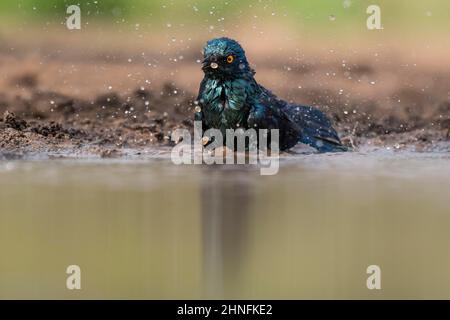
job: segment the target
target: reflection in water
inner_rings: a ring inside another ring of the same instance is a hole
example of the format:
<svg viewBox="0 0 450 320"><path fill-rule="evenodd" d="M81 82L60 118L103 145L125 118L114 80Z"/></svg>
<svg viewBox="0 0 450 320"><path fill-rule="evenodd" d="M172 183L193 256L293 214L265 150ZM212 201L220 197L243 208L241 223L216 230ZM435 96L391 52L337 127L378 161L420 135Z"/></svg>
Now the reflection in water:
<svg viewBox="0 0 450 320"><path fill-rule="evenodd" d="M261 177L257 168L238 166L175 166L166 161L84 161L0 162L0 298L146 298L151 299L240 298L244 299L345 298L450 298L450 255L448 250L450 223L448 191L450 187L450 157L445 154L396 154L380 156L353 153L340 155L295 156L283 161L278 175ZM69 264L79 264L83 272L82 290L75 292L65 289L66 269ZM366 290L367 265L378 264L382 271L382 291Z"/></svg>
<svg viewBox="0 0 450 320"><path fill-rule="evenodd" d="M202 181L201 201L203 237L204 270L207 297L222 299L225 292L233 291L233 282L226 279L238 279L242 261L245 257L245 242L248 232L249 214L249 205L252 201L250 177L238 178L239 172L227 172L216 166L206 168L204 174L208 176Z"/></svg>

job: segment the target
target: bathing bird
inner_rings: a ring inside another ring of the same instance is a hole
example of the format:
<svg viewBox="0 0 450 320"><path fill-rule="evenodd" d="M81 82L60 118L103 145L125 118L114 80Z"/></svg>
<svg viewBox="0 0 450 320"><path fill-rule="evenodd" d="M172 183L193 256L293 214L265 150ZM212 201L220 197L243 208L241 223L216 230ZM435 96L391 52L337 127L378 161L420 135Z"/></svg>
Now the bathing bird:
<svg viewBox="0 0 450 320"><path fill-rule="evenodd" d="M200 84L195 115L195 121L201 121L203 130L212 129L219 129L224 135L227 129L279 129L279 150L287 150L299 143L306 144L315 148L320 152L331 152L346 151L337 133L324 113L313 107L289 103L280 99L274 94L255 81L255 72L250 66L244 50L238 42L230 38L222 37L213 39L207 42L203 51L204 59L202 65L204 77Z"/></svg>

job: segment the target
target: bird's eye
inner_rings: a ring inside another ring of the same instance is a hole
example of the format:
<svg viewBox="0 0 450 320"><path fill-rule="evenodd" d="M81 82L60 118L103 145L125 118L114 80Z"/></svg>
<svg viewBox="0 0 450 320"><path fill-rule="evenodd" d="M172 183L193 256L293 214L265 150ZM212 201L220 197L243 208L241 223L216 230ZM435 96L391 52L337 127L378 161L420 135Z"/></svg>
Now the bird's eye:
<svg viewBox="0 0 450 320"><path fill-rule="evenodd" d="M229 55L226 60L227 62L227 63L231 64L234 60L234 56L233 55Z"/></svg>

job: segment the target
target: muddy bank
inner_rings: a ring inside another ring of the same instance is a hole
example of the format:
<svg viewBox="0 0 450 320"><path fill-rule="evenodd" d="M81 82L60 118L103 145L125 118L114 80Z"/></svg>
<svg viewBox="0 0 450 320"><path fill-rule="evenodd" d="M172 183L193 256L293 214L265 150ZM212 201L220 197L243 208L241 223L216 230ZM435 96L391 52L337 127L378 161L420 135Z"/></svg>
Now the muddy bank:
<svg viewBox="0 0 450 320"><path fill-rule="evenodd" d="M25 154L29 152L66 152L73 153L86 152L108 157L120 156L122 148L143 149L155 146L170 146L171 131L177 128L192 128L195 97L193 93L184 91L179 92L174 85L166 84L159 93L138 87L131 95L124 96L114 92L98 95L92 102L54 92L41 91L32 86L27 89L29 97L18 96L13 100L4 99L0 101L0 151L4 154ZM349 112L346 107L328 104L323 109L332 119L341 136L344 143L357 149L362 146L381 147L427 151L438 149L444 152L448 147L450 128L450 103L441 102L435 110L424 113L408 109L396 110L391 114L386 114L377 109L374 104L359 105ZM34 82L27 79L24 83L28 86Z"/></svg>
<svg viewBox="0 0 450 320"><path fill-rule="evenodd" d="M3 99L0 103L0 152L6 153L49 152L67 151L92 153L107 157L120 155L120 148L133 148L137 149L170 144L170 136L173 129L180 127L188 128L192 127L193 103L193 96L187 94L179 95L174 94L175 89L166 84L161 92L155 93L138 87L131 95L125 98L114 92L98 95L94 101L84 100L54 92L44 92L31 87L27 88L29 97L18 96L13 100L7 100Z"/></svg>
<svg viewBox="0 0 450 320"><path fill-rule="evenodd" d="M197 86L201 78L201 72L195 59L199 54L193 52L174 69L173 64L160 62L155 69L146 62L145 67L120 61L109 61L110 54L79 55L76 60L52 59L45 57L40 60L24 51L19 54L5 51L0 54L0 61L4 75L0 82L0 154L5 155L21 155L29 153L67 153L75 155L83 152L108 157L120 156L123 149L143 150L157 146L171 146L170 133L177 128L192 128ZM292 67L286 67L281 58L279 62L272 60L269 66L258 62L256 78L282 98L289 101L317 106L331 118L344 143L355 148L387 148L423 151L450 151L450 72L426 67L400 68L395 59L388 59L389 63L372 61L361 56L352 63L339 60L322 62L319 56L292 63ZM173 74L173 81L167 81L167 74ZM102 71L93 72L88 69Z"/></svg>

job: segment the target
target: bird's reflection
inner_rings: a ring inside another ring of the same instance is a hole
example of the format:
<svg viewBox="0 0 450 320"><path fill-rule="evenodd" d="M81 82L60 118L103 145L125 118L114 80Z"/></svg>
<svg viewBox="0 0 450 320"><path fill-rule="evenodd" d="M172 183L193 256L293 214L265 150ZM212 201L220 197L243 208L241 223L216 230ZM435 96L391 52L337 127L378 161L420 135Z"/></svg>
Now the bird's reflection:
<svg viewBox="0 0 450 320"><path fill-rule="evenodd" d="M250 207L253 196L251 187L252 181L252 175L247 172L239 171L239 169L226 169L222 166L210 166L203 171L206 176L202 180L201 192L203 237L204 274L206 287L206 296L210 298L223 298L226 293L233 291L233 284L239 280L239 272L246 255L245 251L249 225Z"/></svg>

